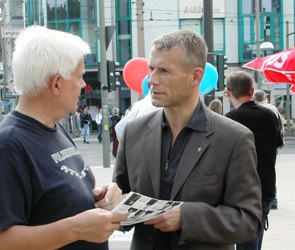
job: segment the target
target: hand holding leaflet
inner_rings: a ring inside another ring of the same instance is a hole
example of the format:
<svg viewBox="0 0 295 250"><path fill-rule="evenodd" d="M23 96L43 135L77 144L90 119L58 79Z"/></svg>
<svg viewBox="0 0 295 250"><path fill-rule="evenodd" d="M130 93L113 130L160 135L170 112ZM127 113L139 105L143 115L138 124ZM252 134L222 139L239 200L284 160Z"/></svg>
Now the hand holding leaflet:
<svg viewBox="0 0 295 250"><path fill-rule="evenodd" d="M121 225L126 226L131 225L149 220L154 218L165 213L170 210L180 206L183 202L178 201L160 200L145 196L135 192L131 192L126 195L126 197L111 211L119 213L128 214L128 220L121 223Z"/></svg>

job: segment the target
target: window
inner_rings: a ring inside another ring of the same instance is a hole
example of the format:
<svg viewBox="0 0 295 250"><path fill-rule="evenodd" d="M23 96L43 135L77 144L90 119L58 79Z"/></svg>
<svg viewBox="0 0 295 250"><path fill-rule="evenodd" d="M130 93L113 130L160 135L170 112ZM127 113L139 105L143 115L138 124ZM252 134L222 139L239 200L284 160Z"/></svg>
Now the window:
<svg viewBox="0 0 295 250"><path fill-rule="evenodd" d="M90 45L91 54L86 56L85 60L86 66L92 66L97 64L97 44L96 23L96 1L94 0L80 1L82 0L47 0L47 14L48 18L47 23L47 27L49 28L72 33L81 37Z"/></svg>
<svg viewBox="0 0 295 250"><path fill-rule="evenodd" d="M63 3L58 3L56 6L56 11L57 19L59 20L63 20L67 19L67 5L65 0Z"/></svg>
<svg viewBox="0 0 295 250"><path fill-rule="evenodd" d="M56 15L55 0L48 0L47 3L47 15L48 21L52 21L56 19Z"/></svg>
<svg viewBox="0 0 295 250"><path fill-rule="evenodd" d="M118 0L116 1L116 5L118 12L118 17L121 18L130 18L129 6L128 2L130 1L127 0Z"/></svg>
<svg viewBox="0 0 295 250"><path fill-rule="evenodd" d="M239 0L239 14L238 12L239 20L239 50L240 62L247 62L251 60L256 57L256 47L257 41L262 42L266 41L270 41L274 45L274 49L273 53L280 51L283 47L283 17L281 12L281 8L282 0L260 0L259 12L260 34L255 34L256 30L256 24L255 20L256 16L255 9L255 0L247 1Z"/></svg>
<svg viewBox="0 0 295 250"><path fill-rule="evenodd" d="M213 24L214 25L213 28L214 47L214 51L217 53L223 53L223 55L225 51L224 40L225 40L224 35L225 30L224 23L224 19L220 18L218 19L214 19Z"/></svg>
<svg viewBox="0 0 295 250"><path fill-rule="evenodd" d="M69 0L68 3L68 19L76 19L80 18L80 1L78 0Z"/></svg>
<svg viewBox="0 0 295 250"><path fill-rule="evenodd" d="M186 20L181 20L180 25L181 29L185 29L189 30L194 31L201 34L202 33L201 30L201 19L188 19Z"/></svg>
<svg viewBox="0 0 295 250"><path fill-rule="evenodd" d="M259 13L271 13L280 14L280 0L260 0L259 3ZM253 14L255 14L256 8L255 4L255 0L250 0L244 1L240 0L241 3L241 1L243 2L242 15Z"/></svg>
<svg viewBox="0 0 295 250"><path fill-rule="evenodd" d="M132 58L132 44L131 23L131 1L125 0L116 0L116 28L117 26L116 33L116 44L117 52L116 54L117 60L121 65L125 64L128 60Z"/></svg>
<svg viewBox="0 0 295 250"><path fill-rule="evenodd" d="M216 53L220 53L224 54L225 52L225 41L224 43L225 38L224 34L225 30L225 27L224 18L214 18L213 23L213 30L214 34L213 35L214 45L213 45L215 54ZM184 19L180 20L180 28L183 29L191 30L203 35L203 20L201 19Z"/></svg>

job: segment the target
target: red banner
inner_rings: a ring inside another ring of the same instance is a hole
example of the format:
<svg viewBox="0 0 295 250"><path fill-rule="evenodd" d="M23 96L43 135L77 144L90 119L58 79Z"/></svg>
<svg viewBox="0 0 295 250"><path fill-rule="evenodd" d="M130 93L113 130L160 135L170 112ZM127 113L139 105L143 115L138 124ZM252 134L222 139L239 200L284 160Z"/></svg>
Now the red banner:
<svg viewBox="0 0 295 250"><path fill-rule="evenodd" d="M291 48L272 55L260 58L253 60L246 64L242 67L249 68L255 70L264 72L266 79L271 82L278 83L288 83L295 84L295 47Z"/></svg>

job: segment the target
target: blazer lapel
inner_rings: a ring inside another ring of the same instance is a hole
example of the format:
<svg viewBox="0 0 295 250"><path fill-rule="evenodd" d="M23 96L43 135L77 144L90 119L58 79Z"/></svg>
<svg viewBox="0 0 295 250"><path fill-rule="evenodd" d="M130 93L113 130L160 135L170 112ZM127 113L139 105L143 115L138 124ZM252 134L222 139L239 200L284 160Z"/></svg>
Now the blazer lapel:
<svg viewBox="0 0 295 250"><path fill-rule="evenodd" d="M171 195L171 199L174 199L183 184L193 169L195 168L198 161L201 157L202 155L205 151L209 144L208 139L207 141L206 136L208 134L201 133L193 133L189 139L189 140L183 154L178 166L173 185Z"/></svg>
<svg viewBox="0 0 295 250"><path fill-rule="evenodd" d="M149 167L150 176L155 196L155 198L159 198L160 192L160 182L161 160L161 149L162 127L162 117L163 111L159 111L147 125L147 130L145 135L143 139L144 146L145 165Z"/></svg>

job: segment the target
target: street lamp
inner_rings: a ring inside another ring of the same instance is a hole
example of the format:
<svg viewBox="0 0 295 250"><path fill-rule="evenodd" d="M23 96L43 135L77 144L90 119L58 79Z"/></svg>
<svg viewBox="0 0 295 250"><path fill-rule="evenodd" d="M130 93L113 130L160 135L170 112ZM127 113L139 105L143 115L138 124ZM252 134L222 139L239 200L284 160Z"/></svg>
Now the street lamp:
<svg viewBox="0 0 295 250"><path fill-rule="evenodd" d="M266 42L262 42L259 47L259 54L255 56L258 57L262 56L260 54L261 50L263 52L263 56L265 56L271 52L272 53L274 49L274 45L270 42L268 41L264 41ZM262 83L262 81L263 77L262 79L261 74L262 73L258 72L257 86L260 90Z"/></svg>
<svg viewBox="0 0 295 250"><path fill-rule="evenodd" d="M274 45L270 42L269 41L261 43L260 48L261 51L264 51L265 54L267 51L271 51L271 53L274 49Z"/></svg>

